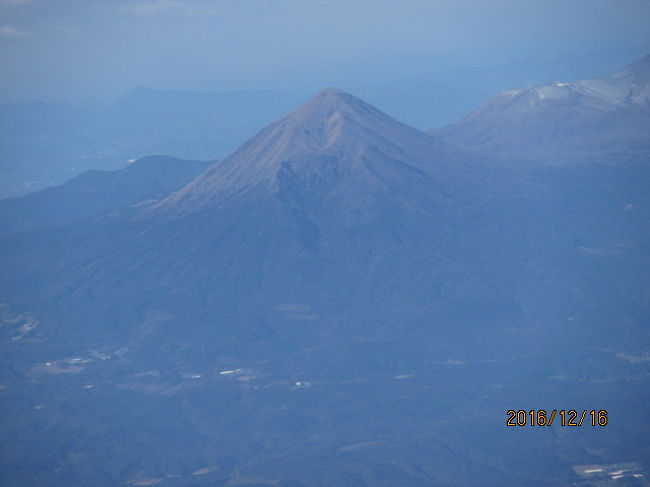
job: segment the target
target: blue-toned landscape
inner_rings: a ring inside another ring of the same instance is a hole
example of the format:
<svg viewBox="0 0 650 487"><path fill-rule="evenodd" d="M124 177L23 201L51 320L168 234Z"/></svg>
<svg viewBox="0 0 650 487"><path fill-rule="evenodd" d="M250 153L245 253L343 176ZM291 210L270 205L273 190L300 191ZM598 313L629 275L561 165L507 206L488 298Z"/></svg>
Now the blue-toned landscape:
<svg viewBox="0 0 650 487"><path fill-rule="evenodd" d="M13 0L0 2L2 63L9 71L0 82L0 460L0 485L40 487L130 486L431 487L625 487L650 485L650 64L647 2L335 2L127 1L86 3ZM483 46L473 37L495 31ZM50 85L29 78L47 72ZM53 64L53 52L70 53Z"/></svg>

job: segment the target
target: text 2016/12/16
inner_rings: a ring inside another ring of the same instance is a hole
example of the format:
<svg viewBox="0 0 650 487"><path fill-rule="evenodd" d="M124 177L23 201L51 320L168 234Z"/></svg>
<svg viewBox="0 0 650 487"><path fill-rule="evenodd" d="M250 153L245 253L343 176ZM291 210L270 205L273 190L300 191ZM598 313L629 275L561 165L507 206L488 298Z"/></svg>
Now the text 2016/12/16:
<svg viewBox="0 0 650 487"><path fill-rule="evenodd" d="M549 411L541 409L539 410L511 410L506 411L507 418L506 422L507 426L551 426L555 423L564 426L574 426L574 427L586 425L597 426L606 426L608 423L608 412L605 410L583 410L580 412L576 410L553 410Z"/></svg>

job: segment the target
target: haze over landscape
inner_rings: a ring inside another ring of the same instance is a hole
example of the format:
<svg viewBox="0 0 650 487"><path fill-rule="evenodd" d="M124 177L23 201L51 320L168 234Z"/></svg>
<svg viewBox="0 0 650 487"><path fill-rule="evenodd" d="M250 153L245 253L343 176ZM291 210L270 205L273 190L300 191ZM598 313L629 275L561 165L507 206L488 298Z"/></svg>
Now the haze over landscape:
<svg viewBox="0 0 650 487"><path fill-rule="evenodd" d="M58 2L7 0L0 2L2 49L0 174L0 484L15 486L386 486L459 487L490 486L650 486L650 146L650 10L648 2L406 2L178 1ZM528 411L558 410L553 425L531 426ZM581 426L567 426L558 411L576 409ZM506 426L510 410L522 411L526 426Z"/></svg>

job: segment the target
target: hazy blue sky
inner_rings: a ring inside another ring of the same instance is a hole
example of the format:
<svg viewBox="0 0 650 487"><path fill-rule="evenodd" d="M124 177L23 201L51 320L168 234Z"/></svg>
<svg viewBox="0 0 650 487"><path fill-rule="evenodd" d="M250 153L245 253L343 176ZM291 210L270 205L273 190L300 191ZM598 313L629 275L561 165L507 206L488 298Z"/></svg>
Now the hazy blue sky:
<svg viewBox="0 0 650 487"><path fill-rule="evenodd" d="M351 1L143 0L0 0L0 100L51 99L105 99L118 96L138 85L160 88L215 90L225 88L276 87L288 84L330 84L345 78L366 81L430 72L461 65L494 65L514 60L578 54L605 49L617 49L628 56L650 50L650 1L598 0L579 1L463 0L446 1L384 0Z"/></svg>

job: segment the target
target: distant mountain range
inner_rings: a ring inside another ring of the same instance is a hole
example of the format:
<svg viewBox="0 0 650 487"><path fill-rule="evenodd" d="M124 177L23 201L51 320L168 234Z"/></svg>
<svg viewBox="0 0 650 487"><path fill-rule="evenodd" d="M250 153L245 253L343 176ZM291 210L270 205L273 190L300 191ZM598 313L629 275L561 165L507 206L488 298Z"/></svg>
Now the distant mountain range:
<svg viewBox="0 0 650 487"><path fill-rule="evenodd" d="M650 321L650 166L640 157L580 160L581 164L514 164L493 150L482 154L409 127L354 96L327 88L293 111L262 129L222 160L210 165L157 158L140 161L118 173L86 175L59 187L17 200L28 211L22 231L0 235L0 358L0 428L0 480L7 484L42 486L131 485L190 486L454 486L586 486L594 478L575 466L634 464L634 473L650 474L649 378ZM607 409L611 423L605 427L506 427L506 410ZM635 91L619 111L625 121L629 110L643 111L643 91ZM636 77L638 65L602 83L619 86ZM544 110L566 116L564 103L543 104ZM590 82L568 92L584 93L601 84ZM624 481L636 486L645 481L630 475ZM99 192L108 184L116 186L105 197ZM591 105L579 97L578 113Z"/></svg>
<svg viewBox="0 0 650 487"><path fill-rule="evenodd" d="M224 157L250 136L310 96L313 88L295 87L291 90L249 90L208 92L164 90L139 87L109 105L34 102L0 105L0 198L19 196L61 183L88 170L114 170L126 166L126 161L150 154L165 154L181 158L205 160ZM370 84L357 81L345 88L408 124L423 129L450 123L500 91L538 85L553 80L571 80L608 72L620 53L600 51L596 54L572 58L534 59L491 67L460 67L436 73L390 81L376 80Z"/></svg>
<svg viewBox="0 0 650 487"><path fill-rule="evenodd" d="M535 87L502 92L459 121L439 129L434 129L428 132L447 141L478 151L483 154L509 159L517 163L536 162L547 164L562 164L589 161L600 161L646 159L650 151L650 55L608 77L571 82L553 83Z"/></svg>

